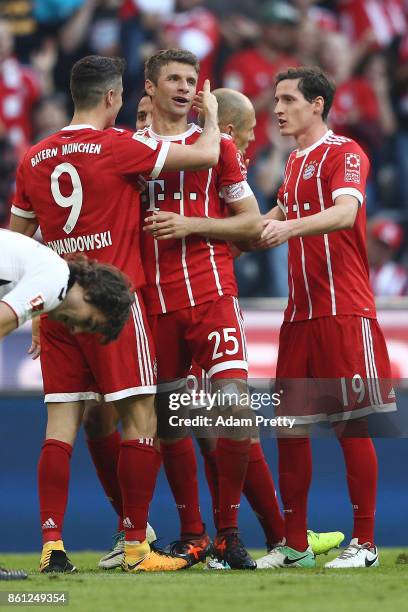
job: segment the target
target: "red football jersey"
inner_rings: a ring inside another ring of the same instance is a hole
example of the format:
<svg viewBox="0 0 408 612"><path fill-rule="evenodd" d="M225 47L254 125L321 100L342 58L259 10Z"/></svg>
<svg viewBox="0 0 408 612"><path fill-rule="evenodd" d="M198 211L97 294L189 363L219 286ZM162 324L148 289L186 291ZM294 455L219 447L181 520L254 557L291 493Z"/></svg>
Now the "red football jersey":
<svg viewBox="0 0 408 612"><path fill-rule="evenodd" d="M285 321L295 321L333 315L357 315L374 319L376 314L374 301L369 281L369 271L366 249L365 185L369 169L368 158L357 143L347 138L335 135L330 129L320 140L305 150L292 152L286 165L284 182L278 192L278 204L284 212L287 219L298 219L315 214L333 206L336 197L346 194L356 197L360 205L353 229L337 231L327 234L289 239L288 271L289 281L289 299L285 314Z"/></svg>
<svg viewBox="0 0 408 612"><path fill-rule="evenodd" d="M32 137L32 130L31 111L33 106L40 97L40 87L39 82L35 73L32 69L19 63L16 58L10 57L2 63L0 71L0 121L5 127L12 144L18 148L25 150L31 141Z"/></svg>
<svg viewBox="0 0 408 612"><path fill-rule="evenodd" d="M62 256L76 252L85 252L92 258L113 264L127 274L135 287L142 286L144 279L140 257L139 238L140 204L139 194L133 188L133 179L139 173L145 173L156 179L162 169L169 147L169 142L162 143L131 132L116 129L98 130L88 125L67 127L30 148L18 168L16 191L12 212L19 216L38 219L44 242Z"/></svg>
<svg viewBox="0 0 408 612"><path fill-rule="evenodd" d="M201 90L205 79L209 79L212 83L215 81L214 68L215 59L220 37L220 27L216 16L206 8L199 6L186 11L172 13L170 16L164 19L163 28L165 33L168 34L178 48L186 49L192 52L198 57L200 64L200 71L197 86L197 90Z"/></svg>
<svg viewBox="0 0 408 612"><path fill-rule="evenodd" d="M373 35L373 48L386 48L394 39L403 35L407 30L407 22L404 13L404 7L403 0L354 0L340 0L337 10L340 12L340 24L342 29L352 42L359 41L367 35L367 31Z"/></svg>
<svg viewBox="0 0 408 612"><path fill-rule="evenodd" d="M266 90L274 86L275 78L279 72L285 70L290 66L298 66L299 62L294 56L280 55L275 61L271 61L267 58L257 48L251 48L233 53L224 67L223 86L229 88L238 90L253 100ZM270 138L268 132L268 125L270 118L270 108L257 112L257 123L254 131L255 141L250 143L245 156L251 159L257 155L266 145L270 144Z"/></svg>
<svg viewBox="0 0 408 612"><path fill-rule="evenodd" d="M197 305L215 299L223 295L236 295L237 291L230 248L226 241L209 240L198 235L190 236L184 239L157 241L148 233L142 232L141 251L147 284L142 290L148 314L159 314ZM219 197L223 189L232 186L232 200L238 200L252 193L246 181L246 168L234 143L229 136L223 135L219 162L215 167L209 170L182 172L164 172L159 180L149 181L147 192L142 198L142 213L145 217L159 210L176 212L182 215L221 218L229 215L228 204ZM142 132L152 138L191 144L199 137L201 130L193 123L184 134L166 137L157 135L148 127Z"/></svg>

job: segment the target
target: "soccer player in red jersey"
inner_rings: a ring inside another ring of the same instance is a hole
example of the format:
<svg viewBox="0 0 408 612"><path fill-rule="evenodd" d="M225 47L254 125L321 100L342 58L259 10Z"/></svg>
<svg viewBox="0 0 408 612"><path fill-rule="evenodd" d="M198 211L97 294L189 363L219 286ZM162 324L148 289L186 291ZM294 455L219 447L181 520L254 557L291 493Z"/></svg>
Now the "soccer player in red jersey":
<svg viewBox="0 0 408 612"><path fill-rule="evenodd" d="M314 567L315 561L306 539L307 500L311 477L311 451L308 433L310 424L325 419L332 423L343 451L354 518L353 536L349 546L333 561L325 565L330 568L368 567L378 565L378 551L374 544L374 522L377 478L377 458L365 418L368 413L395 410L395 396L392 389L389 359L383 335L376 319L375 304L370 286L365 240L365 187L369 166L367 157L356 142L334 134L327 128L326 121L336 88L318 68L294 68L278 75L276 80L275 109L282 135L295 137L298 147L288 158L284 181L278 193L278 206L268 213L259 246L273 247L289 241L289 298L280 335L277 369L277 389L282 390L281 414L296 417L295 438L284 431L278 441L280 486L284 508L286 545L275 548L258 562L258 567Z"/></svg>
<svg viewBox="0 0 408 612"><path fill-rule="evenodd" d="M89 56L74 64L71 75L71 91L76 110L70 125L30 148L18 169L16 196L12 211L11 228L29 235L40 225L45 243L62 255L77 251L86 251L102 262L112 263L128 275L135 291L131 317L117 340L103 347L87 334L72 336L58 323L45 319L41 323L41 361L48 414L47 432L39 463L39 493L44 547L41 559L41 571L72 572L75 568L67 558L62 539L62 527L68 492L70 455L83 414L85 400L103 398L114 403L122 421L123 431L118 470L125 517L123 523L126 534L124 569L129 572L180 569L188 565L185 559L162 555L151 551L146 539L147 511L154 489L159 463L153 441L156 431L156 421L154 408L155 372L154 346L147 326L144 305L139 290L144 281L138 242L139 218L139 195L132 185L140 172L157 179L162 170L206 168L217 162L219 151L219 132L216 120L216 99L210 94L208 81L197 100L199 106L203 105L206 113L206 125L200 141L188 147L156 141L139 135L112 128L122 103L122 87L123 59Z"/></svg>
<svg viewBox="0 0 408 612"><path fill-rule="evenodd" d="M117 414L112 403L88 406L84 415L84 424L89 449L102 485L117 514L121 517L122 511L121 495L116 476L116 469L120 445L120 435L117 429ZM258 438L252 438L247 472L245 478L243 490L264 530L268 550L283 540L284 534L284 522L277 499L274 482ZM232 137L244 159L249 142L254 139L255 112L252 104L248 98L239 92L223 88L212 91L218 101L218 120L220 131ZM212 437L197 438L203 456L206 476L212 499L214 523L217 527L218 520L218 478L216 462L216 439ZM112 549L99 561L99 568L110 569L120 566L124 552L124 534L120 518L119 530L113 539ZM308 530L308 538L316 555L326 552L339 544L343 536L338 532L327 534L317 534ZM144 93L137 107L136 129L143 129L152 123L152 107L151 98ZM193 384L194 389L202 388L210 391L206 372L193 362L188 378L188 389ZM219 568L219 564L212 559L207 566ZM148 524L147 537L155 538ZM240 250L230 244L236 255ZM245 165L250 162L246 158Z"/></svg>
<svg viewBox="0 0 408 612"><path fill-rule="evenodd" d="M156 346L160 387L158 402L159 433L164 466L178 508L181 521L181 538L172 548L201 560L208 554L210 543L204 529L199 508L195 453L191 438L186 432L169 427L169 394L182 389L193 359L208 372L215 389L224 389L228 384L235 389L245 389L248 368L242 316L238 305L232 258L228 242L242 239L249 233L253 236L259 235L260 216L256 200L246 181L246 168L232 139L225 134L222 138L219 164L209 172L164 173L160 180L149 180L147 192L142 198L145 221L141 250L146 277L143 293ZM156 53L146 62L145 87L153 102L153 123L140 134L160 142L196 142L202 129L187 121L198 79L198 62L194 55L185 51L169 50ZM217 441L216 458L219 483L219 518L215 550L231 567L253 569L255 565L238 536L237 514L249 456L250 439L248 433L240 432L235 440L223 434Z"/></svg>

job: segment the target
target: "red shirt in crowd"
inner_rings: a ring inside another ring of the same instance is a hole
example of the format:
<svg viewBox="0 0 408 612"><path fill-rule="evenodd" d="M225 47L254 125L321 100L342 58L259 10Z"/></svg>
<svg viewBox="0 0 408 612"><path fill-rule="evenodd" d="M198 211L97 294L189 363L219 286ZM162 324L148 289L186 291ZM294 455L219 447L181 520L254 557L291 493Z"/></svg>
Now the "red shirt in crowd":
<svg viewBox="0 0 408 612"><path fill-rule="evenodd" d="M338 9L340 12L340 24L341 28L352 42L356 42L363 38L367 32L371 32L373 36L373 47L380 49L389 46L393 39L403 35L407 29L407 22L404 13L404 9L403 0L340 0L338 3Z"/></svg>
<svg viewBox="0 0 408 612"><path fill-rule="evenodd" d="M175 46L182 49L186 49L192 52L198 57L200 64L200 70L198 84L198 91L202 88L205 79L209 79L215 85L214 64L217 50L220 38L220 30L218 21L214 14L204 7L197 7L189 11L174 13L165 19L163 26L165 33L169 35L171 40L175 42Z"/></svg>
<svg viewBox="0 0 408 612"><path fill-rule="evenodd" d="M249 97L252 101L260 95L265 90L274 86L275 76L281 71L286 70L289 66L298 66L298 61L294 56L280 55L277 60L272 62L268 59L256 48L253 48L237 52L231 56L224 69L223 80L223 86L237 90ZM257 124L255 130L255 141L250 143L247 152L247 157L251 159L255 157L265 146L269 144L268 126L271 109L267 108L257 112Z"/></svg>
<svg viewBox="0 0 408 612"><path fill-rule="evenodd" d="M14 57L10 57L3 62L0 67L0 121L5 127L11 142L17 149L22 151L31 144L32 138L32 128L31 111L33 106L40 97L40 84L34 71L28 67L23 65Z"/></svg>

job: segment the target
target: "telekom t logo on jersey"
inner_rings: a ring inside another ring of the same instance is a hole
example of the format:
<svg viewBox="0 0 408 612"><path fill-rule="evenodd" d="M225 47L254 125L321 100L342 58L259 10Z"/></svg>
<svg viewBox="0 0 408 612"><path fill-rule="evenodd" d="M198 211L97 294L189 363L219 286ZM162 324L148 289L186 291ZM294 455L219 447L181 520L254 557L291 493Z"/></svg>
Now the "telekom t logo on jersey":
<svg viewBox="0 0 408 612"><path fill-rule="evenodd" d="M156 212L161 209L156 205L157 202L164 201L166 196L165 185L165 181L160 179L156 180L149 180L147 183L147 193L144 193L141 197L142 203L149 203L149 207L147 208L146 212ZM172 193L173 200L182 200L182 193L179 191ZM189 199L194 201L197 200L197 192L191 192L187 195Z"/></svg>

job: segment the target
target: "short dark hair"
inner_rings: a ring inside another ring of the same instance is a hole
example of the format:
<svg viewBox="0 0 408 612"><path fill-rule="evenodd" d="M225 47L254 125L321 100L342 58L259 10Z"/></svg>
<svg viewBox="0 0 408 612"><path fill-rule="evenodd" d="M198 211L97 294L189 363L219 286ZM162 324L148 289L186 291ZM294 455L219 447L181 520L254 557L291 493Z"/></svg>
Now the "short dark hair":
<svg viewBox="0 0 408 612"><path fill-rule="evenodd" d="M310 103L320 96L324 99L324 107L322 115L323 122L327 120L328 114L332 105L336 89L334 82L318 67L301 67L297 68L290 68L285 72L281 72L276 76L275 85L285 80L292 80L299 79L298 88L308 102Z"/></svg>
<svg viewBox="0 0 408 612"><path fill-rule="evenodd" d="M112 58L108 57L94 55L90 55L83 58L75 63L71 69L70 82L70 87L72 98L77 109L84 110L91 109L99 103L103 95L111 89L117 88L124 72L126 64L124 59L117 57Z"/></svg>
<svg viewBox="0 0 408 612"><path fill-rule="evenodd" d="M156 84L162 67L172 62L176 62L192 66L198 74L200 68L197 56L189 51L180 49L168 49L166 50L160 50L147 59L145 63L145 78Z"/></svg>
<svg viewBox="0 0 408 612"><path fill-rule="evenodd" d="M129 317L133 301L133 297L131 293L129 280L116 268L108 264L100 263L94 260L90 260L83 255L77 255L67 260L70 272L69 286L71 286L76 282L85 290L84 300L94 306L106 317L106 322L99 330L103 338L102 343L106 344L117 338Z"/></svg>

